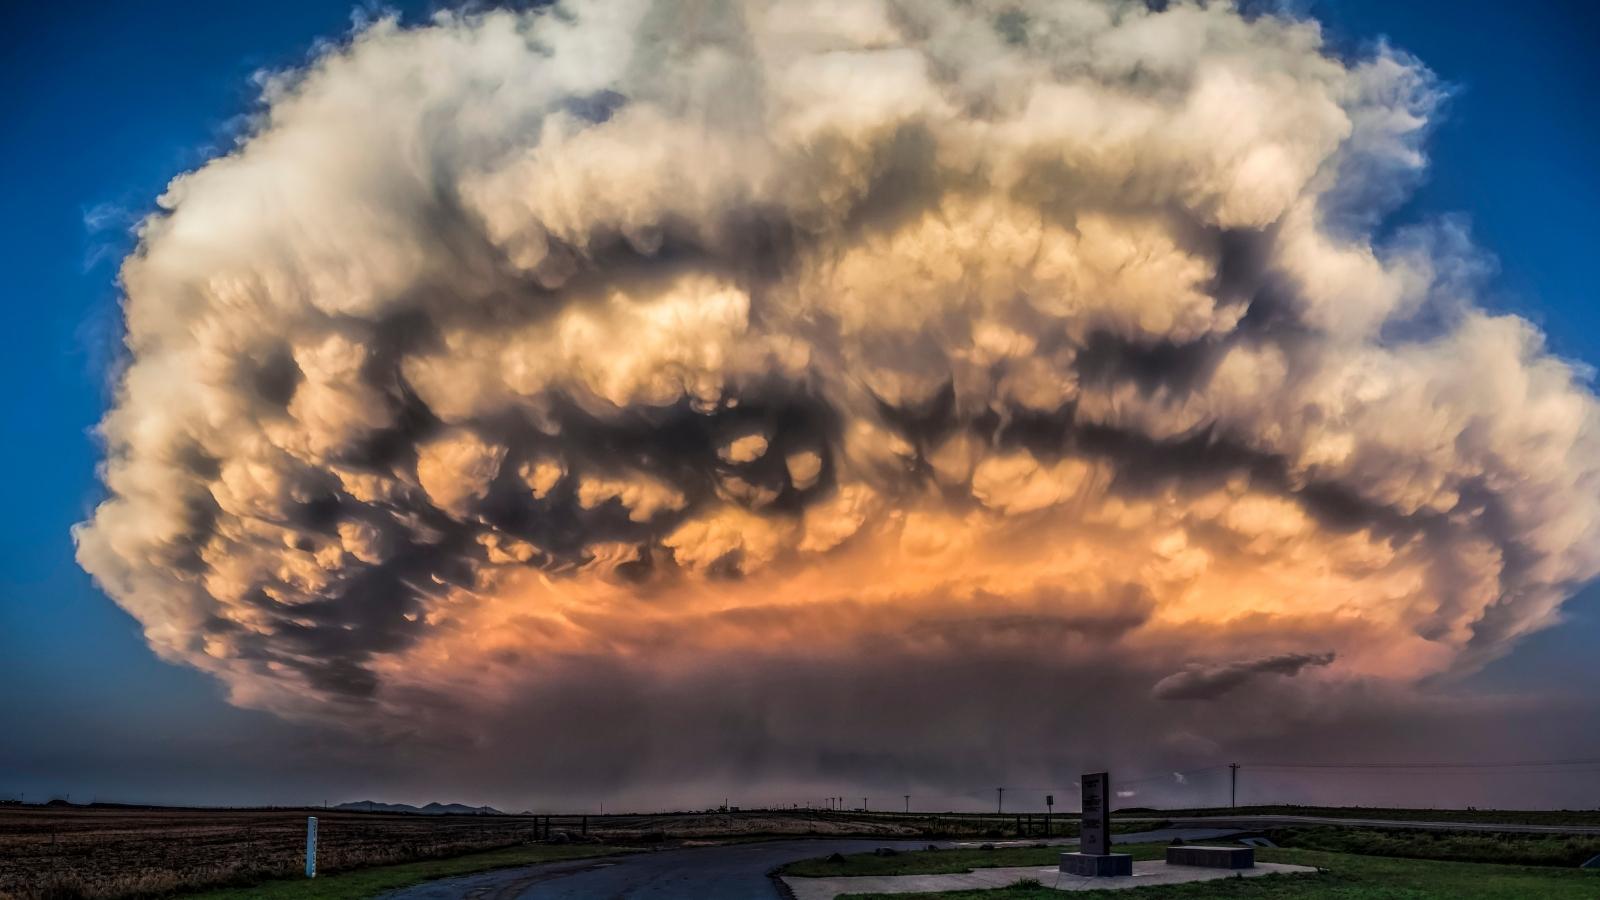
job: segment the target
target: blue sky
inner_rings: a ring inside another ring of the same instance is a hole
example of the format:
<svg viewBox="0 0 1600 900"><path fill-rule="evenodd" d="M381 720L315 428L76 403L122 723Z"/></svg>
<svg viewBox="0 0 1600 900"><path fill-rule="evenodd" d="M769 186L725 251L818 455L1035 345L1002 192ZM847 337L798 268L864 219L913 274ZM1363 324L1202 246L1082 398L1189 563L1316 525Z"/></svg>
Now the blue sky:
<svg viewBox="0 0 1600 900"><path fill-rule="evenodd" d="M98 452L91 430L102 411L117 344L116 262L129 245L128 227L171 178L222 148L253 95L252 72L299 61L317 39L348 30L350 10L336 2L157 2L137 4L26 4L14 6L0 35L0 66L7 89L0 93L0 158L8 214L0 218L8 287L2 301L12 347L0 360L8 384L1 451L10 516L0 520L0 733L0 795L75 792L130 799L316 801L324 780L272 748L303 746L316 735L225 704L219 686L199 673L161 663L148 650L133 620L100 595L74 562L70 527L85 518L100 494L93 474ZM1418 56L1456 90L1433 137L1428 180L1395 218L1395 225L1453 212L1467 217L1475 241L1501 261L1484 302L1539 322L1560 355L1600 365L1592 242L1600 232L1600 171L1593 163L1600 138L1600 50L1584 4L1332 1L1300 6L1325 22L1337 45L1354 48L1381 37ZM1600 592L1590 589L1569 605L1570 623L1533 637L1471 682L1483 690L1562 688L1600 675L1591 650L1600 640ZM279 773L271 796L227 773L237 763Z"/></svg>

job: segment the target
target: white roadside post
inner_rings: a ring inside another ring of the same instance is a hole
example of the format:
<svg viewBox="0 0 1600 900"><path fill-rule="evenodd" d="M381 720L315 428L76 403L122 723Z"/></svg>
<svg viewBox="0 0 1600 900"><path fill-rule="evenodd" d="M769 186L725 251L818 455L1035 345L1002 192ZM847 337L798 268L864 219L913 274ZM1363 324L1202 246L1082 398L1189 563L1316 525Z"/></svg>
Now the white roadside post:
<svg viewBox="0 0 1600 900"><path fill-rule="evenodd" d="M307 819L307 831L305 865L305 873L307 878L314 878L316 874L317 817L312 816Z"/></svg>

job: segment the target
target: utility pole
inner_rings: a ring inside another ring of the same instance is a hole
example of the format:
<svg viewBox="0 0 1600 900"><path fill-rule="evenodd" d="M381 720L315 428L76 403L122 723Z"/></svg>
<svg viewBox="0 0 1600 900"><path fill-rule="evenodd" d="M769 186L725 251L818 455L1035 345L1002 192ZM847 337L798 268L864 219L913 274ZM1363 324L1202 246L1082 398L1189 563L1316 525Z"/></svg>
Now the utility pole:
<svg viewBox="0 0 1600 900"><path fill-rule="evenodd" d="M865 813L868 809L868 798L863 796L863 804L862 811Z"/></svg>
<svg viewBox="0 0 1600 900"><path fill-rule="evenodd" d="M909 803L910 795L904 795L905 801L905 812L909 815Z"/></svg>
<svg viewBox="0 0 1600 900"><path fill-rule="evenodd" d="M1237 773L1240 765L1236 763L1230 763L1230 808L1237 807Z"/></svg>
<svg viewBox="0 0 1600 900"><path fill-rule="evenodd" d="M1005 789L1002 787L997 787L997 815L1003 814L1003 794Z"/></svg>

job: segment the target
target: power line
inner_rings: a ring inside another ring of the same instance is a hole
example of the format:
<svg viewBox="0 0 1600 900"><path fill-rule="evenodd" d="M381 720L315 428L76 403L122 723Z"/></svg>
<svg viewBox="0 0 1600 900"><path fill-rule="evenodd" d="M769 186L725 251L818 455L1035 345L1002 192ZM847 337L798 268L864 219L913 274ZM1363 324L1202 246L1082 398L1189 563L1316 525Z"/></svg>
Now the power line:
<svg viewBox="0 0 1600 900"><path fill-rule="evenodd" d="M1403 762L1266 762L1220 763L1193 768L1124 777L1114 776L1113 783L1118 789L1160 782L1184 786L1190 778L1229 770L1230 803L1237 803L1236 787L1239 770L1249 769L1267 772L1297 772L1303 774L1367 771L1465 771L1520 770L1529 775L1576 774L1600 770L1600 757L1547 760L1508 760L1477 762L1439 761ZM1071 795L1077 788L1077 782L1069 782L1070 787L1008 785L1004 787L952 789L950 795L977 798L989 791L995 791L997 804L996 813L1003 815L1003 797L1005 792Z"/></svg>

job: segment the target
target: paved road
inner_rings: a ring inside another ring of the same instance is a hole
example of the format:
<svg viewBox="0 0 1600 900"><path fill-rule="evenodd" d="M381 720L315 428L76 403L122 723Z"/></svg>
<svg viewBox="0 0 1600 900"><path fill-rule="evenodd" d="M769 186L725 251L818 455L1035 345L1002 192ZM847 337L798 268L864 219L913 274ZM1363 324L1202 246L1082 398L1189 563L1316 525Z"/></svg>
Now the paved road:
<svg viewBox="0 0 1600 900"><path fill-rule="evenodd" d="M831 854L861 852L884 846L915 850L928 842L869 839L801 839L655 851L619 857L551 863L435 881L385 895L385 900L528 900L658 898L665 900L746 900L779 896L767 873L788 862ZM1170 822L1174 827L1112 837L1115 842L1207 839L1270 826L1302 824L1523 833L1600 835L1600 826L1575 826L1413 821L1282 815L1250 815L1222 817L1117 818L1121 821ZM977 843L934 842L945 847Z"/></svg>
<svg viewBox="0 0 1600 900"><path fill-rule="evenodd" d="M1397 820L1285 815L1243 815L1245 816L1116 818L1116 822L1170 822L1173 826L1196 827L1209 825L1217 827L1233 827L1237 830L1259 829L1266 826L1307 824L1316 825L1341 825L1355 827L1416 829L1435 831L1480 831L1535 834L1600 835L1600 826L1566 825L1539 825Z"/></svg>
<svg viewBox="0 0 1600 900"><path fill-rule="evenodd" d="M655 851L619 857L551 863L440 880L383 895L384 900L523 900L655 898L662 900L753 900L780 896L767 873L788 862L831 854L862 852L886 846L908 849L922 848L929 842L870 839L801 839ZM1135 840L1207 839L1233 833L1238 829L1184 828L1113 836L1115 842ZM948 841L934 843L947 847L956 845Z"/></svg>

